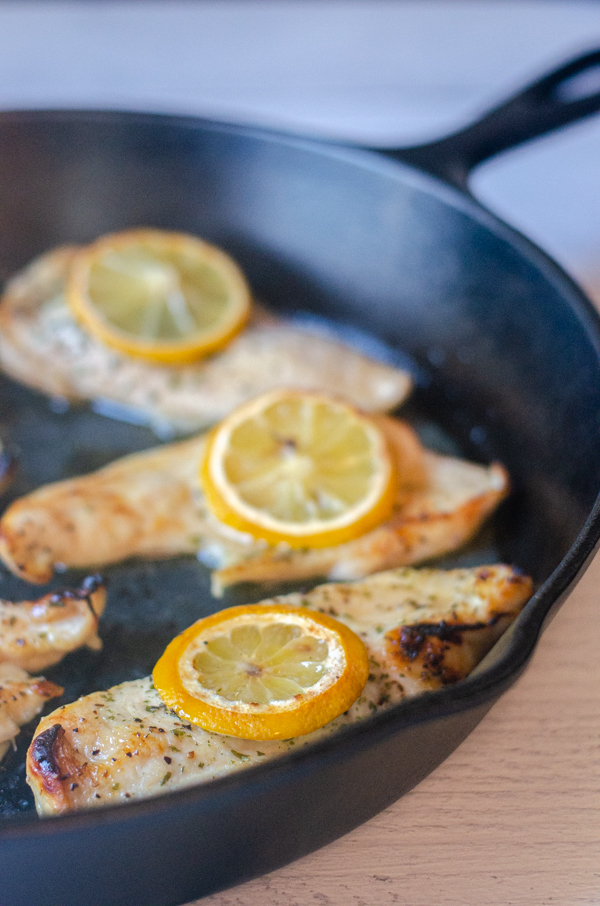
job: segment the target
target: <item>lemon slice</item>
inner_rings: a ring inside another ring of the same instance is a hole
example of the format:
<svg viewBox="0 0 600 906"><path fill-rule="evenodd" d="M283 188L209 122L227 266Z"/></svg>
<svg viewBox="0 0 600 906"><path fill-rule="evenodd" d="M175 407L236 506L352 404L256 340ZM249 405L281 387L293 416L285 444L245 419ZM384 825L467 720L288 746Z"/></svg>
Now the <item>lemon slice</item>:
<svg viewBox="0 0 600 906"><path fill-rule="evenodd" d="M319 394L285 390L276 390L260 396L236 409L211 432L201 467L200 477L208 506L221 522L273 544L284 542L294 548L331 546L360 536L389 517L393 508L397 482L385 437L374 421L345 403Z"/></svg>
<svg viewBox="0 0 600 906"><path fill-rule="evenodd" d="M360 694L367 680L369 671L367 652L361 639L346 626L326 615L287 605L257 604L230 608L198 621L171 642L152 673L154 684L164 702L182 718L211 731L246 739L285 739L306 734L324 725L348 709Z"/></svg>
<svg viewBox="0 0 600 906"><path fill-rule="evenodd" d="M129 355L167 364L185 364L220 349L242 328L248 317L251 299L249 287L237 264L221 250L191 235L148 229L136 229L104 236L78 251L73 259L67 281L66 293L71 309L84 328L107 345Z"/></svg>

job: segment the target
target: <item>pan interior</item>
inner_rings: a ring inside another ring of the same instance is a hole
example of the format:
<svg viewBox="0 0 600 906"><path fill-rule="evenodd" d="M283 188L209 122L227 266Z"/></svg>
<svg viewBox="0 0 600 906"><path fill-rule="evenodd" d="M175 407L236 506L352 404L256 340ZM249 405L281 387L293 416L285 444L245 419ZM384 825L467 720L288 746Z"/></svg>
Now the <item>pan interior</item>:
<svg viewBox="0 0 600 906"><path fill-rule="evenodd" d="M469 548L444 561L444 566L476 564L500 559L517 565L540 582L547 578L572 546L597 496L600 459L597 438L600 403L600 370L595 340L577 312L577 295L550 265L525 253L499 230L496 234L446 193L375 155L322 149L305 143L258 136L254 133L175 120L131 116L42 114L0 117L0 223L3 227L0 273L5 278L42 250L67 242L86 242L105 232L140 225L190 231L222 246L240 261L257 296L277 312L306 319L381 357L409 363L418 383L413 401L401 411L417 428L426 444L442 452L459 453L483 462L497 458L506 464L515 483L512 498ZM77 651L45 675L65 687L64 701L122 681L147 675L171 638L196 619L222 607L257 600L290 588L241 587L217 601L210 595L208 570L192 557L156 563L129 563L104 571L110 581L107 611L101 622L102 652ZM93 470L115 458L160 442L149 429L108 418L86 406L67 407L1 378L0 383L0 435L18 452L21 471L2 504L44 483ZM0 812L5 819L32 808L32 798L24 781L24 754L34 728L28 727L0 769ZM0 567L0 594L8 600L31 597L31 588ZM53 581L54 588L79 580L72 572Z"/></svg>
<svg viewBox="0 0 600 906"><path fill-rule="evenodd" d="M297 590L300 585L249 585L228 589L222 599L215 599L210 593L210 571L192 556L152 562L133 561L104 569L101 574L108 580L107 606L98 630L104 644L101 652L81 650L67 656L61 663L44 671L44 676L66 688L63 696L47 704L44 714L82 695L148 675L172 638L196 620L219 609ZM0 376L0 398L2 402L0 433L19 454L19 476L3 501L3 505L44 483L92 471L119 457L163 442L150 429L97 414L88 404L68 406L61 400L50 400ZM34 809L33 796L25 781L24 762L26 751L38 722L37 718L20 732L15 750L8 753L0 768L0 815L4 818ZM462 551L444 559L444 566L468 566L501 560L502 536L501 520L497 518ZM417 400L403 407L402 414L416 427L425 445L440 452L460 456L462 445L439 424ZM3 598L16 601L79 583L86 573L70 569L67 575L57 575L50 584L33 588L0 565L0 590ZM394 351L374 342L374 338L355 330L337 329L335 324L319 319L318 327L390 360L398 358ZM315 318L297 319L315 330ZM301 585L305 589L317 584L318 580Z"/></svg>

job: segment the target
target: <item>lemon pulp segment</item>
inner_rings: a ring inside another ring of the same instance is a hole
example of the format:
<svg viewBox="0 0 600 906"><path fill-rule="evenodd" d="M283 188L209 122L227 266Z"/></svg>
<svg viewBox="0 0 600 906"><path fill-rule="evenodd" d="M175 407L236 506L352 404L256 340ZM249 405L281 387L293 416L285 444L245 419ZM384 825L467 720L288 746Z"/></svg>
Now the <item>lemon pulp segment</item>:
<svg viewBox="0 0 600 906"><path fill-rule="evenodd" d="M306 633L298 625L282 622L274 622L263 627L255 622L246 622L229 631L204 640L199 644L189 646L181 666L182 674L185 666L185 688L194 693L199 689L206 690L230 702L242 702L254 705L288 700L314 686L325 673L329 652L327 641ZM334 681L330 670L329 681Z"/></svg>
<svg viewBox="0 0 600 906"><path fill-rule="evenodd" d="M271 543L286 542L293 547L317 547L340 543L362 534L388 517L393 507L396 490L396 478L385 437L373 420L343 402L314 393L282 390L270 392L242 406L220 423L210 436L201 468L201 480L209 507L222 522Z"/></svg>
<svg viewBox="0 0 600 906"><path fill-rule="evenodd" d="M164 701L182 717L210 730L249 739L289 738L311 732L345 711L360 694L368 677L368 660L364 644L353 632L330 617L285 605L250 605L231 608L197 622L169 645L153 672L154 683Z"/></svg>
<svg viewBox="0 0 600 906"><path fill-rule="evenodd" d="M221 348L242 328L248 316L250 305L250 290L242 273L233 260L221 250L193 236L156 230L132 230L106 236L83 248L75 255L67 282L67 298L75 315L85 328L105 343L127 354L170 364L188 362Z"/></svg>

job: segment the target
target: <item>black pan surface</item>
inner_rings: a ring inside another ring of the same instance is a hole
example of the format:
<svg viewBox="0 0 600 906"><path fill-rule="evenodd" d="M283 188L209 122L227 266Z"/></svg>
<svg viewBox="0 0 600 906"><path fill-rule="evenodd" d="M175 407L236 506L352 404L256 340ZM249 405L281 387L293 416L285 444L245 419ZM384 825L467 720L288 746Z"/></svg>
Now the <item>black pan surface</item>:
<svg viewBox="0 0 600 906"><path fill-rule="evenodd" d="M599 51L560 69L467 130L433 145L384 154L186 118L98 112L21 112L0 114L0 274L5 278L41 251L64 242L86 242L103 233L142 224L189 231L223 246L240 261L257 296L278 312L306 316L382 356L409 362L418 382L414 400L404 411L430 445L485 461L502 459L514 479L514 493L489 529L446 565L503 559L532 574L539 590L514 626L486 660L486 667L459 685L407 702L370 722L280 761L205 786L122 807L38 821L23 776L23 756L33 728L23 731L18 748L0 768L0 905L5 906L173 906L272 869L330 841L387 806L434 768L468 733L524 667L542 629L592 555L600 533L598 494L600 487L600 326L595 311L568 277L539 250L479 206L463 188L470 168L496 151L598 109L600 96L562 102L558 89L568 79L600 63ZM207 570L191 557L159 563L130 563L105 571L110 581L109 606L102 622L103 652L76 652L45 675L66 687L65 699L147 674L171 637L200 616L227 605L264 598L265 588L241 588L217 602L210 596ZM0 379L0 434L20 454L19 478L1 503L43 483L94 469L120 455L160 442L147 428L112 420L88 407L70 408ZM0 594L7 598L28 597L31 587L0 570ZM80 577L71 572L52 583L57 588Z"/></svg>

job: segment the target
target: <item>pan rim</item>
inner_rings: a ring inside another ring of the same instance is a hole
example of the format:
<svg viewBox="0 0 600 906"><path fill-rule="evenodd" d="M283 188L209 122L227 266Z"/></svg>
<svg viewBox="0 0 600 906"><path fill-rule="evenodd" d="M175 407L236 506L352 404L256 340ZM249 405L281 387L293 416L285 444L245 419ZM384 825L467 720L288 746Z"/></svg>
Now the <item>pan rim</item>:
<svg viewBox="0 0 600 906"><path fill-rule="evenodd" d="M367 748L378 738L393 736L401 729L472 709L498 698L521 673L538 642L542 631L586 568L600 542L600 488L595 502L569 551L533 596L518 619L506 647L494 664L452 686L413 698L327 739L250 769L250 775L259 786L264 779L286 774L296 766L335 758L346 749ZM526 236L491 212L470 193L451 185L403 160L401 150L376 149L257 126L243 125L184 114L157 113L134 110L73 107L0 110L0 127L11 122L98 120L158 123L223 132L291 146L333 157L396 177L401 173L403 182L421 189L467 215L509 245L536 267L557 290L583 327L600 363L600 315L583 291L558 263ZM225 793L249 785L245 770L231 775L155 797L63 815L45 817L42 821L32 812L4 818L0 827L0 841L9 842L55 834L60 825L66 835L87 828L135 822L186 807L193 810L204 805L208 807Z"/></svg>

